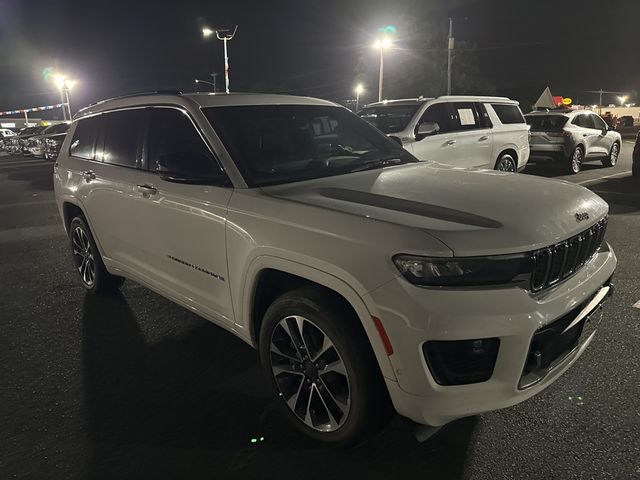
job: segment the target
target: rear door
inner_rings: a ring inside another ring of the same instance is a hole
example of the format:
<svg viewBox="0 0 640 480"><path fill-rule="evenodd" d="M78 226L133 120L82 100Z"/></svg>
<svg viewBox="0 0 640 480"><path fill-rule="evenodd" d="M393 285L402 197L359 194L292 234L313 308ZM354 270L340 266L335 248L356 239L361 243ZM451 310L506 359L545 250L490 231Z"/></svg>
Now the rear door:
<svg viewBox="0 0 640 480"><path fill-rule="evenodd" d="M74 174L78 179L78 195L82 200L93 233L102 250L104 256L132 268L138 263L138 237L137 220L132 209L132 201L135 190L141 151L140 138L142 123L142 109L132 109L105 113L78 121L70 147L70 165L74 166Z"/></svg>
<svg viewBox="0 0 640 480"><path fill-rule="evenodd" d="M203 313L216 318L229 325L234 324L227 270L226 237L227 206L233 191L225 181L187 181L176 179L171 181L161 178L160 173L168 160L181 165L182 176L198 177L189 170L201 171L201 167L217 169L219 179L226 178L217 160L188 113L183 109L157 106L147 110L148 128L145 146L145 170L141 171L137 186L134 192L137 220L140 231L140 244L143 249L144 272L149 281Z"/></svg>
<svg viewBox="0 0 640 480"><path fill-rule="evenodd" d="M601 132L596 130L592 115L584 113L586 114L580 114L575 117L572 122L573 125L578 128L579 139L585 148L585 157L599 156L597 143Z"/></svg>
<svg viewBox="0 0 640 480"><path fill-rule="evenodd" d="M466 167L473 167L494 168L494 162L492 156L492 134L490 124L485 121L477 103L473 102L451 102L449 106L452 122L452 128L455 133L454 139L457 144L459 155L459 160L458 165Z"/></svg>

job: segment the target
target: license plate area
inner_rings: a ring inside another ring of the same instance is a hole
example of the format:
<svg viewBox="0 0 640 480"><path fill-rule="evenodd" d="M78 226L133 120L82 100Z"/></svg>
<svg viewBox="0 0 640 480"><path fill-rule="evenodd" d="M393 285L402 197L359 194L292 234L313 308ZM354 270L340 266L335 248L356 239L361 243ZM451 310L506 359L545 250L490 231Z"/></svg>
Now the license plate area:
<svg viewBox="0 0 640 480"><path fill-rule="evenodd" d="M547 375L554 368L561 363L580 345L588 340L598 327L602 317L601 307L611 292L611 285L605 285L588 300L561 318L541 328L533 335L525 365L517 388L523 389L534 385Z"/></svg>

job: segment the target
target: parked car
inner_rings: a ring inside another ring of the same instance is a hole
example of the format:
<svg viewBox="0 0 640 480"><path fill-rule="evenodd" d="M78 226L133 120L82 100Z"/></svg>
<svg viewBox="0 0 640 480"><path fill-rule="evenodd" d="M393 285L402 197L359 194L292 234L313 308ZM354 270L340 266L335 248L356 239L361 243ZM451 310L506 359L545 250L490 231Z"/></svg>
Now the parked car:
<svg viewBox="0 0 640 480"><path fill-rule="evenodd" d="M0 128L0 151L6 151L5 140L16 135L12 130L4 128Z"/></svg>
<svg viewBox="0 0 640 480"><path fill-rule="evenodd" d="M20 143L21 135L27 135L36 127L27 127L18 131L16 135L9 137L5 140L5 149L8 153L15 154L20 154Z"/></svg>
<svg viewBox="0 0 640 480"><path fill-rule="evenodd" d="M637 133L636 139L632 156L632 172L634 177L640 178L640 132Z"/></svg>
<svg viewBox="0 0 640 480"><path fill-rule="evenodd" d="M520 171L526 166L529 154L528 127L516 101L501 97L444 96L430 99L423 98L385 101L368 105L359 112L360 116L388 135L397 138L406 149L420 160L436 160L442 163L458 166L487 168L511 172Z"/></svg>
<svg viewBox="0 0 640 480"><path fill-rule="evenodd" d="M526 115L527 121L531 127L531 149L530 162L549 161L559 163L565 166L568 172L574 174L580 172L584 162L593 161L601 161L605 167L613 167L617 162L621 145L621 135L606 124L602 118L591 111L585 110L556 110L558 111L533 112Z"/></svg>
<svg viewBox="0 0 640 480"><path fill-rule="evenodd" d="M95 104L75 115L53 171L55 196L80 281L89 293L115 291L127 277L188 308L259 349L264 370L284 415L311 438L346 445L360 440L381 417L389 399L398 413L420 424L438 427L455 419L519 403L545 389L572 365L593 339L617 260L604 238L609 205L593 192L577 185L543 178L482 170L453 168L434 162L421 162L388 137L346 109L328 101L282 95L221 95L167 93L116 98Z"/></svg>
<svg viewBox="0 0 640 480"><path fill-rule="evenodd" d="M55 132L51 133L46 137L45 142L45 158L48 160L53 160L57 159L61 146L66 136L69 127L69 123L65 123L63 124L59 124Z"/></svg>
<svg viewBox="0 0 640 480"><path fill-rule="evenodd" d="M19 133L17 137L18 141L18 150L16 153L24 155L28 155L32 152L29 151L29 140L34 136L39 134L44 131L48 127L44 126L34 126L24 130Z"/></svg>
<svg viewBox="0 0 640 480"><path fill-rule="evenodd" d="M31 136L27 141L27 149L34 157L41 158L47 157L47 148L50 148L50 157L53 153L53 149L56 144L59 146L65 135L68 128L68 123L64 122L46 127L40 134Z"/></svg>

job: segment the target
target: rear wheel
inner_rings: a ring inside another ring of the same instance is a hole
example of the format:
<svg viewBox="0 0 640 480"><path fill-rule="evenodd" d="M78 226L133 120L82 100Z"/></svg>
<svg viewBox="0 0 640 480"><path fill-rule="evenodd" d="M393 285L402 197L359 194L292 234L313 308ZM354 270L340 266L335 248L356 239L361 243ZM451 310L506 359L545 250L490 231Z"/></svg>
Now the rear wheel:
<svg viewBox="0 0 640 480"><path fill-rule="evenodd" d="M516 162L512 155L507 153L503 153L498 159L495 166L495 170L509 172L516 172L517 167Z"/></svg>
<svg viewBox="0 0 640 480"><path fill-rule="evenodd" d="M352 445L364 439L385 416L377 414L381 406L388 406L388 397L374 356L365 334L355 320L352 313L329 295L314 287L303 287L282 295L268 308L261 326L259 348L263 368L278 397L278 401L284 414L299 430L316 440L346 446Z"/></svg>
<svg viewBox="0 0 640 480"><path fill-rule="evenodd" d="M620 146L616 141L612 146L608 157L604 158L602 162L605 167L612 167L616 165L619 156Z"/></svg>
<svg viewBox="0 0 640 480"><path fill-rule="evenodd" d="M124 278L110 274L106 269L85 218L81 216L77 216L71 222L69 228L69 235L74 264L85 289L91 293L114 291L118 289L124 282Z"/></svg>
<svg viewBox="0 0 640 480"><path fill-rule="evenodd" d="M568 167L569 173L574 174L578 174L581 170L584 157L584 153L581 146L577 146L573 151L569 159L569 163Z"/></svg>

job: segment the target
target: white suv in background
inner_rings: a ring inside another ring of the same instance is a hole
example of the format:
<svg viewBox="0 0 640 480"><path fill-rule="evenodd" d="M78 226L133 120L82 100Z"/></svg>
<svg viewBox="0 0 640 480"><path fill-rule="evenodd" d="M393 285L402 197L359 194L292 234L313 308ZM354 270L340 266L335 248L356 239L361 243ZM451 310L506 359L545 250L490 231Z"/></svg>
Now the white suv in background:
<svg viewBox="0 0 640 480"><path fill-rule="evenodd" d="M360 116L388 135L401 141L403 146L420 160L431 160L456 166L486 168L511 172L520 171L525 168L529 156L528 127L517 102L504 97L456 96L443 96L436 98L424 98L384 101L368 105L358 112Z"/></svg>
<svg viewBox="0 0 640 480"><path fill-rule="evenodd" d="M616 165L619 156L622 139L620 133L613 131L600 116L589 110L552 110L548 111L533 112L526 115L526 119L531 127L531 159L536 162L543 161L557 162L565 166L569 173L575 174L581 171L584 162L593 161L601 161L605 167L612 167Z"/></svg>
<svg viewBox="0 0 640 480"><path fill-rule="evenodd" d="M343 107L317 99L274 95L168 93L117 98L82 109L71 125L54 168L55 195L78 275L88 292L117 290L126 276L225 328L259 350L261 362L284 415L304 432L317 440L346 444L359 441L384 415L379 411L391 402L397 412L419 424L440 426L454 419L516 404L548 387L581 355L593 337L617 262L613 251L604 240L609 205L588 189L554 180L482 170L452 168L433 162L421 162L385 135Z"/></svg>

